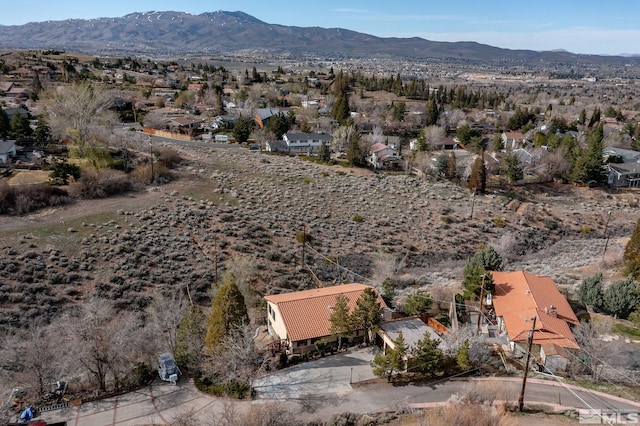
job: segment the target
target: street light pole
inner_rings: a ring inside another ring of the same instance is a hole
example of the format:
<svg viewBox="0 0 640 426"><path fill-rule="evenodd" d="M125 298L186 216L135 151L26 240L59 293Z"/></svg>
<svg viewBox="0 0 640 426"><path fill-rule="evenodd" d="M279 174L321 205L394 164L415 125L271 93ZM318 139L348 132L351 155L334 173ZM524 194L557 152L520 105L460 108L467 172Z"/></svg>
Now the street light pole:
<svg viewBox="0 0 640 426"><path fill-rule="evenodd" d="M519 407L519 411L522 412L524 408L524 401L525 389L530 359L536 322L536 318L534 315L533 322L531 331L529 334L528 350L527 353L526 362L524 368L524 372L522 386L520 395L518 403Z"/></svg>

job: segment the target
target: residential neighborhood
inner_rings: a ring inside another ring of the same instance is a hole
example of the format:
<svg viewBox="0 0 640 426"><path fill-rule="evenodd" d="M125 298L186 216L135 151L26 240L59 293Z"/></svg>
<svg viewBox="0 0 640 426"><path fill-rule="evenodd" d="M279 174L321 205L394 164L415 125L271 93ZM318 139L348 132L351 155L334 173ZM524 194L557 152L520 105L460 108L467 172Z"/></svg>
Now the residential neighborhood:
<svg viewBox="0 0 640 426"><path fill-rule="evenodd" d="M536 68L536 79L478 67L452 77L457 65L441 64L427 76L393 62L361 63L332 59L260 61L223 56L180 59L93 55L59 51L16 51L3 56L0 77L0 231L3 245L0 328L4 333L1 382L10 396L5 412L14 417L30 407L57 420L101 400L142 389L156 392L159 380L217 401L237 401L253 407L277 400L329 418L340 405L315 402L334 390L339 395L382 395L394 388L393 409L354 404L348 408L366 417L422 409L420 404L447 403L450 398L415 396L412 392L457 380L470 384L494 378L524 386L528 378L536 386L600 386L626 403L636 400L640 370L637 359L640 300L637 291L640 242L638 207L640 109L626 97L611 101L620 82L557 77ZM504 412L536 410L540 403L573 418L585 403L551 400L525 391L522 406L515 405L510 388ZM305 369L322 376L333 362L337 379L330 386ZM297 391L303 374L313 376L314 391ZM167 375L157 364L160 357L180 372ZM473 390L457 390L465 405ZM34 346L48 359L35 358ZM57 394L59 380L68 386Z"/></svg>

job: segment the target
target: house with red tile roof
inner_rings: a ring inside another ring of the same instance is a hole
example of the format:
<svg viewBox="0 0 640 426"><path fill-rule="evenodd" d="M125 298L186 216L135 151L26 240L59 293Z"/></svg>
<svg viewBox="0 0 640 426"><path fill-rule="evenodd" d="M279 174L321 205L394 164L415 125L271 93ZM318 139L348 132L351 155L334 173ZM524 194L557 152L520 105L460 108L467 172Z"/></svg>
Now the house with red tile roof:
<svg viewBox="0 0 640 426"><path fill-rule="evenodd" d="M301 291L265 296L267 303L268 328L273 337L286 342L290 354L301 354L316 350L316 343L334 345L338 338L329 331L331 326L330 317L338 295L344 295L347 299L350 312L356 307L356 302L365 289L373 289L378 296L378 303L384 308L388 308L374 287L358 283L352 283ZM364 340L365 330L358 330L355 335L349 337L353 343ZM343 338L343 342L349 339Z"/></svg>
<svg viewBox="0 0 640 426"><path fill-rule="evenodd" d="M580 325L579 321L565 297L560 293L551 277L534 275L524 271L504 272L492 271L491 275L495 285L495 289L492 301L496 313L498 329L502 333L506 333L511 342L526 344L532 327L533 318L536 317L536 327L533 336L533 344L541 345L542 349L548 348L547 352L562 353L566 349L580 349L570 327Z"/></svg>

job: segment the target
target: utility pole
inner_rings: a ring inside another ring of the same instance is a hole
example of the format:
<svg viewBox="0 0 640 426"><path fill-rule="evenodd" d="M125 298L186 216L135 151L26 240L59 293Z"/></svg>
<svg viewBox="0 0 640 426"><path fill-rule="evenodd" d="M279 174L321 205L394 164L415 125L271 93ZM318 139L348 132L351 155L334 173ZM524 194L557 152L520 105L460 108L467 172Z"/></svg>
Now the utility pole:
<svg viewBox="0 0 640 426"><path fill-rule="evenodd" d="M608 245L609 239L608 232L608 228L609 222L611 215L611 211L608 211L607 215L607 219L605 225L604 234L606 238L605 244L602 256L603 261Z"/></svg>
<svg viewBox="0 0 640 426"><path fill-rule="evenodd" d="M483 301L482 303L485 282L486 272L482 277L481 289L479 303L479 307L477 325L477 333L479 336L480 332L480 326L482 311Z"/></svg>
<svg viewBox="0 0 640 426"><path fill-rule="evenodd" d="M152 185L155 179L154 169L153 152L152 138L150 135L149 138L150 155L151 161L151 181Z"/></svg>
<svg viewBox="0 0 640 426"><path fill-rule="evenodd" d="M218 264L217 245L217 240L214 234L214 282L217 286L218 282Z"/></svg>
<svg viewBox="0 0 640 426"><path fill-rule="evenodd" d="M524 408L524 400L526 381L528 372L531 353L536 322L536 316L533 317L533 322L531 331L529 335L528 349L527 353L526 362L524 368L524 372L522 386L521 391L518 402L519 406L519 411L522 412Z"/></svg>
<svg viewBox="0 0 640 426"><path fill-rule="evenodd" d="M304 268L305 264L305 254L306 234L306 224L303 224L302 240L302 244L301 251L302 252L301 257L301 267Z"/></svg>
<svg viewBox="0 0 640 426"><path fill-rule="evenodd" d="M473 214L475 201L476 193L476 189L474 188L473 192L472 203L471 210L470 219L473 219Z"/></svg>

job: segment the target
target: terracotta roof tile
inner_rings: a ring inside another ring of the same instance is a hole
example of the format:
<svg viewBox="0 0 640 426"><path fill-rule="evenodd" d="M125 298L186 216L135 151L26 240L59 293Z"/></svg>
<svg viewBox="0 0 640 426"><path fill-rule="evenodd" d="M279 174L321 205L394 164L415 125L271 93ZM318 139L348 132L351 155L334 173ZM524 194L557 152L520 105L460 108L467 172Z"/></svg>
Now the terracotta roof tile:
<svg viewBox="0 0 640 426"><path fill-rule="evenodd" d="M495 294L493 298L494 307L497 315L502 317L511 340L523 342L528 340L528 333L532 327L531 320L535 315L537 319L536 331L534 335L534 344L556 344L560 346L577 349L578 345L569 327L569 323L579 325L578 320L566 299L557 289L556 285L550 277L533 275L524 271L506 272L495 272L491 272L495 285ZM550 315L555 310L557 316Z"/></svg>
<svg viewBox="0 0 640 426"><path fill-rule="evenodd" d="M335 305L336 297L340 294L347 296L350 312L355 308L357 300L366 288L371 288L378 293L373 287L357 283L353 283L302 291L265 296L266 300L276 305L281 315L287 330L288 340L297 341L330 335L330 324L331 308ZM386 305L378 294L378 300L382 307L386 309Z"/></svg>

